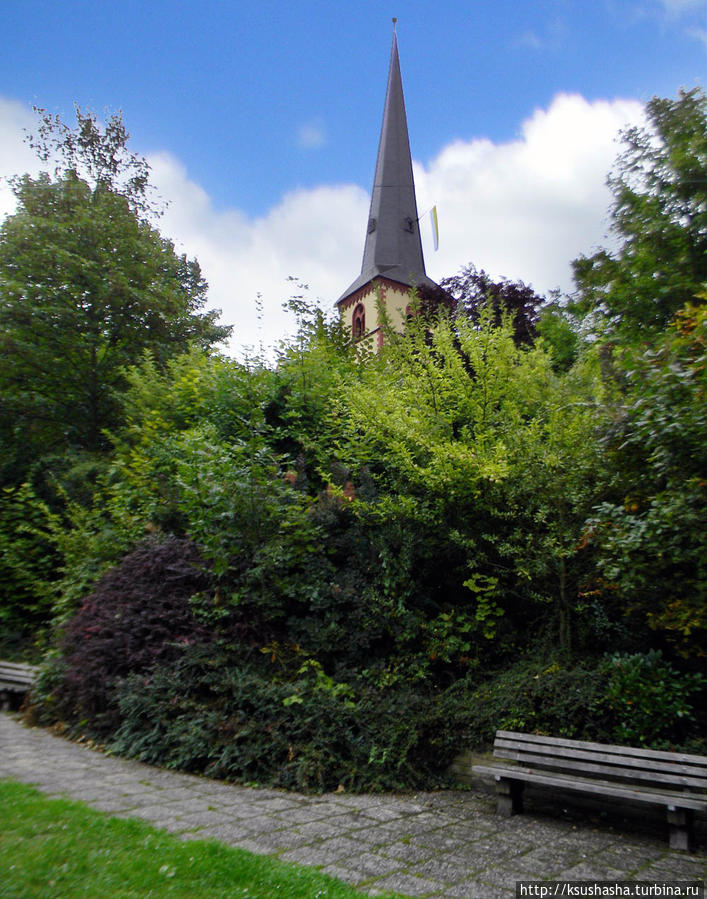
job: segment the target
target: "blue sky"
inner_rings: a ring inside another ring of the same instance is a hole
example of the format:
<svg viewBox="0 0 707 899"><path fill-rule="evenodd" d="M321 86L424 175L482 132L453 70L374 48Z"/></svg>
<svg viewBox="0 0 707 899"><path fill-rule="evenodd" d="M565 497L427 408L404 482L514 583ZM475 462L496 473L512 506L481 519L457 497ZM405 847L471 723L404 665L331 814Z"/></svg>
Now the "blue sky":
<svg viewBox="0 0 707 899"><path fill-rule="evenodd" d="M618 149L614 137L621 126L640 119L640 105L654 95L675 96L679 88L702 84L707 56L707 2L703 0L516 0L363 2L274 0L256 3L179 0L61 0L4 0L0 14L3 51L0 55L0 176L32 168L20 130L31 125L32 103L71 118L74 102L100 113L122 109L135 149L150 159L160 191L171 204L161 226L182 250L199 258L212 286L213 302L237 328L236 344L275 340L287 325L277 310L287 293L286 274L302 277L327 307L358 274L389 59L393 15L398 17L398 37L420 211L437 203L442 241L438 255L425 248L430 276L450 275L470 260L494 274L530 281L538 290L570 289L569 261L604 240L608 199L602 182ZM254 295L263 293L266 323L256 335ZM553 220L564 238L553 237ZM0 212L11 210L6 194Z"/></svg>

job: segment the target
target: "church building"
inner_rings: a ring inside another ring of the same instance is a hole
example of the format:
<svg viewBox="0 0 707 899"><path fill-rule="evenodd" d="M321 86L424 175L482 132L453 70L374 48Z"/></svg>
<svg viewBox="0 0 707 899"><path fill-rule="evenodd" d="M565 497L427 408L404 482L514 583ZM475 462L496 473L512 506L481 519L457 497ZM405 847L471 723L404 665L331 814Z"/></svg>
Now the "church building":
<svg viewBox="0 0 707 899"><path fill-rule="evenodd" d="M438 288L426 274L421 240L396 34L394 30L383 118L365 241L361 273L336 302L345 327L354 341L366 340L372 349L379 349L383 342L383 332L379 321L378 306L380 297L393 328L401 331L410 312L410 288Z"/></svg>

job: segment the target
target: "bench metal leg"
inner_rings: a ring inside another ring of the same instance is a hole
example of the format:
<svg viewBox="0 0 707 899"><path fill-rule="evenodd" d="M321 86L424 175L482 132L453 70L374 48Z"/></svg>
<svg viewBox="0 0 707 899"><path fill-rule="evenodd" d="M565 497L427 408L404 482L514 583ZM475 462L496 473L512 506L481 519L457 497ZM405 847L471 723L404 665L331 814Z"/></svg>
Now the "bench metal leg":
<svg viewBox="0 0 707 899"><path fill-rule="evenodd" d="M523 794L524 782L503 777L496 777L497 813L504 817L509 817L515 814L519 814L523 812Z"/></svg>
<svg viewBox="0 0 707 899"><path fill-rule="evenodd" d="M669 828L669 842L672 849L691 851L694 843L693 812L691 809L684 809L671 806L667 806L667 817Z"/></svg>

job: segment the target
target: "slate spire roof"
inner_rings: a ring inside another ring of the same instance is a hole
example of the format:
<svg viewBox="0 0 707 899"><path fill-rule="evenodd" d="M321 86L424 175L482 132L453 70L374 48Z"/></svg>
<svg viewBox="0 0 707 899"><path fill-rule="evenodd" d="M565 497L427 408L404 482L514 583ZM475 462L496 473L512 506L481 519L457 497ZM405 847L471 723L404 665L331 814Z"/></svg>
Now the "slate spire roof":
<svg viewBox="0 0 707 899"><path fill-rule="evenodd" d="M384 110L361 273L340 298L339 303L379 275L407 286L436 286L426 275L421 242L410 149L396 35L394 31Z"/></svg>

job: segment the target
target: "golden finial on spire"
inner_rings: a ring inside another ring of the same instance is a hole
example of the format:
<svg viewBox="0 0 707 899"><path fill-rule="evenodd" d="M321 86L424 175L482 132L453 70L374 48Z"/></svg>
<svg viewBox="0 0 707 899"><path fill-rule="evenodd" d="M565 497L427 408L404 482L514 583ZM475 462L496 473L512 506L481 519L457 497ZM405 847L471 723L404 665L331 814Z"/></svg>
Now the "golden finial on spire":
<svg viewBox="0 0 707 899"><path fill-rule="evenodd" d="M396 29L397 21L398 21L396 17L393 17L392 20L394 27L394 34L396 33Z"/></svg>

